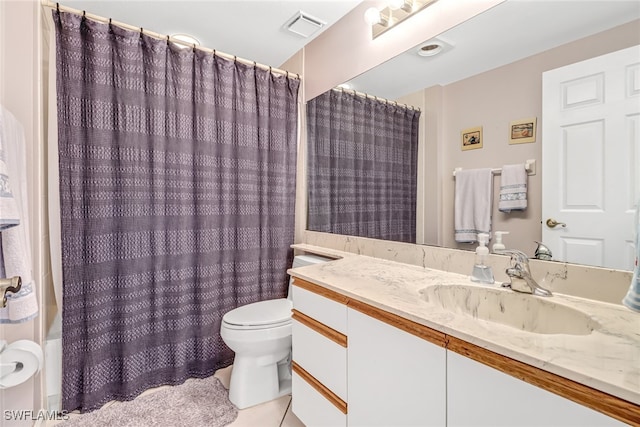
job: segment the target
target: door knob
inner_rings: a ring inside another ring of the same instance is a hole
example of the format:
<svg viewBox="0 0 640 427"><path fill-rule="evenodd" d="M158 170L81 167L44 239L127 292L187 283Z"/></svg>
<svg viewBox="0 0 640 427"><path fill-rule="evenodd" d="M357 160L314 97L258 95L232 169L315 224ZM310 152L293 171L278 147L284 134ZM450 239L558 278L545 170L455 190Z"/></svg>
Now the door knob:
<svg viewBox="0 0 640 427"><path fill-rule="evenodd" d="M559 225L563 227L566 227L566 224L561 222L559 222L552 218L548 218L550 219L547 219L546 224L549 228L554 228Z"/></svg>

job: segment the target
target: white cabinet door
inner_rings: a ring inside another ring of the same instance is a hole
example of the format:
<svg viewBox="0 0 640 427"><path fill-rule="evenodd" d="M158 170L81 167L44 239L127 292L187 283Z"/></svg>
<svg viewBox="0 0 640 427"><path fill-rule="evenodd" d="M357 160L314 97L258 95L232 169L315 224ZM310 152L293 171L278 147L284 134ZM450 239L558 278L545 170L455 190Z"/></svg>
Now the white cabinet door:
<svg viewBox="0 0 640 427"><path fill-rule="evenodd" d="M444 426L446 422L446 349L349 308L348 313L348 423L349 427L364 426L396 426Z"/></svg>
<svg viewBox="0 0 640 427"><path fill-rule="evenodd" d="M506 426L510 427L523 426L551 426L555 427L568 426L623 426L624 424L605 415L561 397L451 351L447 351L447 426Z"/></svg>

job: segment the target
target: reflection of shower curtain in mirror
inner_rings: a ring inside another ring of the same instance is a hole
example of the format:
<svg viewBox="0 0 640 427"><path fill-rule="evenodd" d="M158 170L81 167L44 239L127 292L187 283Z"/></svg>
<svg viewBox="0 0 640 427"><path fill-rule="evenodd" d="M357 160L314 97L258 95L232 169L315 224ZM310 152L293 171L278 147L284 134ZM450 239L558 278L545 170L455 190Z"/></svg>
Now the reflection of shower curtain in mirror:
<svg viewBox="0 0 640 427"><path fill-rule="evenodd" d="M307 103L308 131L308 230L415 243L416 237L416 193L418 130L419 111L390 103L334 90L330 90Z"/></svg>

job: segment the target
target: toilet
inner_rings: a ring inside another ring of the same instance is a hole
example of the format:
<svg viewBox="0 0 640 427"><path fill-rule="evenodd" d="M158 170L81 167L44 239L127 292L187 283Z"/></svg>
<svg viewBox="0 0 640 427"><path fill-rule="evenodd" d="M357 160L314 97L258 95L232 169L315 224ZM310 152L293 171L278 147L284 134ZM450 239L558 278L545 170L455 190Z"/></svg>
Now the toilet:
<svg viewBox="0 0 640 427"><path fill-rule="evenodd" d="M221 328L221 336L226 345L236 353L230 379L229 399L239 410L278 398L291 392L291 311L293 307L291 299L291 279L287 298L262 301L242 306L230 311L223 316ZM330 259L312 255L302 255L294 257L292 268L300 267L330 261Z"/></svg>

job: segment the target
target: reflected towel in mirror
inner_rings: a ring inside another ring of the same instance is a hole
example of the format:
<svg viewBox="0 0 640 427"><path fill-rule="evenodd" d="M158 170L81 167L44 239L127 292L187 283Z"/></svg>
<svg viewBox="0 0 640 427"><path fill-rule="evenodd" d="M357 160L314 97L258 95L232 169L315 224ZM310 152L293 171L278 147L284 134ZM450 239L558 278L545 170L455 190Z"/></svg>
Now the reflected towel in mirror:
<svg viewBox="0 0 640 427"><path fill-rule="evenodd" d="M499 199L498 206L499 211L508 213L514 210L526 210L527 206L527 173L525 164L515 164L511 165L505 165L502 167Z"/></svg>
<svg viewBox="0 0 640 427"><path fill-rule="evenodd" d="M478 233L487 233L490 237L491 225L492 193L492 171L489 167L480 169L468 169L457 171L455 176L454 223L455 238L456 242L476 242Z"/></svg>

